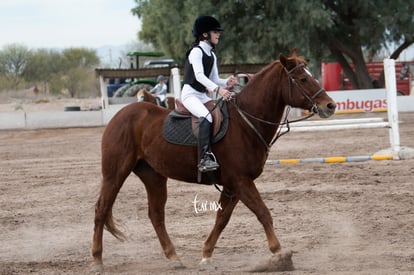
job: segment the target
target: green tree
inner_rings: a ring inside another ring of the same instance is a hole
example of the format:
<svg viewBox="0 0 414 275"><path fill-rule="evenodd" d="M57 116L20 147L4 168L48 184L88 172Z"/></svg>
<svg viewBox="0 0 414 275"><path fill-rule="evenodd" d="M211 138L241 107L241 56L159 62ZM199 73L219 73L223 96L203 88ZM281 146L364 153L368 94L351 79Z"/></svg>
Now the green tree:
<svg viewBox="0 0 414 275"><path fill-rule="evenodd" d="M145 42L153 44L156 49L161 49L182 64L185 51L192 42L191 31L193 21L198 15L206 14L215 16L225 28L222 41L217 49L221 62L231 63L252 62L267 62L276 58L280 52L287 52L295 46L304 55L319 64L323 60L338 60L355 88L372 88L372 83L365 65L381 49L390 44L397 45L397 49L390 56L396 59L402 51L413 43L414 25L413 19L414 1L392 0L380 0L353 1L345 0L294 0L288 1L276 0L272 1L250 0L203 0L183 1L173 0L168 2L157 0L135 0L137 6L131 11L142 20L142 29L138 36Z"/></svg>
<svg viewBox="0 0 414 275"><path fill-rule="evenodd" d="M31 53L28 59L24 76L25 81L37 85L40 83L43 83L43 87L45 87L47 94L49 91L48 89L50 81L55 75L64 70L64 67L62 54L55 50L39 49Z"/></svg>
<svg viewBox="0 0 414 275"><path fill-rule="evenodd" d="M312 30L325 47L329 49L330 53L341 65L345 73L349 78L354 88L372 88L372 82L364 62L371 60L378 52L381 48L385 47L389 43L397 45L397 49L389 57L396 59L400 53L414 42L414 28L413 24L414 20L413 14L414 4L412 1L403 1L399 0L391 1L348 1L344 0L340 1L322 0L322 9L329 11L330 19L332 23L329 28L320 29L316 28ZM352 70L350 62L355 66Z"/></svg>
<svg viewBox="0 0 414 275"><path fill-rule="evenodd" d="M12 89L16 89L22 81L22 77L25 71L28 59L30 55L30 51L26 46L15 44L10 44L3 47L2 51L0 51L0 75L4 77Z"/></svg>
<svg viewBox="0 0 414 275"><path fill-rule="evenodd" d="M211 10L211 4L207 1L200 1L186 0L182 1L174 0L170 1L158 0L149 1L145 0L135 0L137 6L132 11L132 13L142 19L142 24L143 28L139 34L140 39L147 43L151 43L156 49L161 51L172 57L179 63L184 63L183 59L185 51L191 43L192 38L191 34L191 30L194 18L193 15L196 10Z"/></svg>
<svg viewBox="0 0 414 275"><path fill-rule="evenodd" d="M95 80L94 73L94 69L100 62L95 50L91 49L81 48L70 48L64 50L62 54L63 58L64 69L62 73L58 74L59 78L64 85L64 89L67 90L71 97L80 96L80 93L84 90L86 90L94 87Z"/></svg>
<svg viewBox="0 0 414 275"><path fill-rule="evenodd" d="M66 68L91 68L98 65L100 62L99 58L97 55L96 51L94 49L80 48L66 48L68 49L64 49L62 53L63 57L63 61L65 65Z"/></svg>
<svg viewBox="0 0 414 275"><path fill-rule="evenodd" d="M80 96L83 91L88 90L96 90L95 83L94 69L100 62L95 50L83 48L71 48L65 49L61 52L53 50L42 49L36 50L30 50L23 45L12 44L5 47L0 53L0 79L7 84L13 89L18 88L19 83L25 82L35 84L41 82L45 84L44 86L49 88L52 93L59 93L66 90L73 98L75 95ZM3 88L7 85L2 84Z"/></svg>

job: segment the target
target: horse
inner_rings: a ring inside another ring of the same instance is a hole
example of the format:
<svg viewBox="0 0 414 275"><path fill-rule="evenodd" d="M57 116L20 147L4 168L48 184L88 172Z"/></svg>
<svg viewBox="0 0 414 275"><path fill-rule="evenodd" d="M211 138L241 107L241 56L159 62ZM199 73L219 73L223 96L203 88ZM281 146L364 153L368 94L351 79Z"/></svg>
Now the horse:
<svg viewBox="0 0 414 275"><path fill-rule="evenodd" d="M304 58L298 55L297 50L293 49L289 55L280 54L278 60L274 60L255 75L240 92L234 95L232 99L223 102L227 105L229 122L227 131L224 137L212 145L212 149L221 167L210 176L203 174L199 183L197 163L198 155L196 146L186 146L169 143L163 137L162 130L164 121L170 111L164 108L160 108L146 102L137 102L124 107L111 119L103 133L101 146L102 176L100 194L95 206L94 228L91 252L93 257L93 266L95 270L103 270L103 232L104 228L119 240L126 239L124 235L115 225L112 212L112 208L118 193L127 177L132 172L137 175L146 188L148 204L148 215L158 238L165 256L174 268L185 268L177 254L174 246L167 232L165 221L165 208L167 197L167 178L190 183L214 185L221 191L218 203L221 207L216 214L216 221L202 248L201 266L213 266L212 255L218 239L228 222L237 203L241 201L254 213L263 227L272 257L280 255L284 252L274 230L272 217L254 183L255 179L261 175L270 149L276 136L287 106L301 108L317 114L322 118L329 117L335 113L336 104L307 69L307 64Z"/></svg>
<svg viewBox="0 0 414 275"><path fill-rule="evenodd" d="M149 92L147 88L142 88L140 89L139 89L136 95L137 97L137 101L140 102L149 102L156 105L172 110L175 108L175 101L174 97L168 96L166 97L165 102L165 106L160 102L159 98L158 98Z"/></svg>

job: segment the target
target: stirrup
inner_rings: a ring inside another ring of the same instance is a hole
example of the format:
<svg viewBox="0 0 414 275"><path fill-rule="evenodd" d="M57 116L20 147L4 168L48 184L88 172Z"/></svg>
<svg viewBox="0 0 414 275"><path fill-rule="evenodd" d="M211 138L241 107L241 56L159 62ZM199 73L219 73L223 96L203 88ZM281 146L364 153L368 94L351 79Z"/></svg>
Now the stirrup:
<svg viewBox="0 0 414 275"><path fill-rule="evenodd" d="M216 160L215 155L211 152L206 152L200 162L198 166L199 171L202 172L214 171L218 169L219 167L219 165Z"/></svg>

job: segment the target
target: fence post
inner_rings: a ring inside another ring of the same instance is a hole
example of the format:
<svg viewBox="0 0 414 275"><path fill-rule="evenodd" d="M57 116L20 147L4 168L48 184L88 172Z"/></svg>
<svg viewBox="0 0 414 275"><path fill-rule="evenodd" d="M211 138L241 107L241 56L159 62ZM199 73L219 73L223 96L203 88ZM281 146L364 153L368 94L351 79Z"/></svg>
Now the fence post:
<svg viewBox="0 0 414 275"><path fill-rule="evenodd" d="M172 86L174 97L175 99L180 98L181 88L181 82L180 78L179 69L177 68L173 68L171 69L172 81Z"/></svg>
<svg viewBox="0 0 414 275"><path fill-rule="evenodd" d="M400 141L398 119L397 96L396 80L395 67L395 60L391 59L384 59L384 64L385 80L387 93L388 119L390 126L390 141L392 148L392 154L394 159L399 159L400 145Z"/></svg>
<svg viewBox="0 0 414 275"><path fill-rule="evenodd" d="M107 86L105 82L104 77L101 75L99 75L99 80L100 86L102 109L107 109L109 104L107 88Z"/></svg>

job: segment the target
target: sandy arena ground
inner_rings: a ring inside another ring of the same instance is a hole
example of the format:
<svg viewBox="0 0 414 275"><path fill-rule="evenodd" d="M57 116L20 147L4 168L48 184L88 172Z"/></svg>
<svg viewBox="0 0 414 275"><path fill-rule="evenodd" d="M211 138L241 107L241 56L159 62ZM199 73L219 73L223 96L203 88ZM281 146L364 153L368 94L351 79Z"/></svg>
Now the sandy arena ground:
<svg viewBox="0 0 414 275"><path fill-rule="evenodd" d="M375 161L334 164L267 165L264 172L255 182L273 216L276 232L283 247L294 251L293 260L296 270L285 274L414 274L414 159L397 161ZM94 207L100 187L100 142L104 128L86 128L9 131L0 131L0 274L84 274L89 272L91 259L90 250L93 226ZM136 176L130 175L121 190L114 207L114 214L124 225L128 241L120 242L108 234L104 235L104 261L106 274L197 274L202 244L214 224L215 210L195 212L193 202L196 196L199 201L215 202L220 195L214 187L169 181L169 198L166 209L167 227L180 257L187 268L179 271L172 270L165 259L147 215L145 188ZM269 159L370 155L389 146L388 129L371 129L325 132L291 133L281 138L272 149ZM213 257L218 270L208 274L238 274L246 272L264 259L270 258L264 231L256 218L243 204L239 203L229 224L219 240ZM414 148L414 113L400 113L401 145ZM39 105L26 108L51 109L52 102L44 102L43 108ZM384 116L386 114L366 114L355 117ZM66 102L62 105L81 103Z"/></svg>

